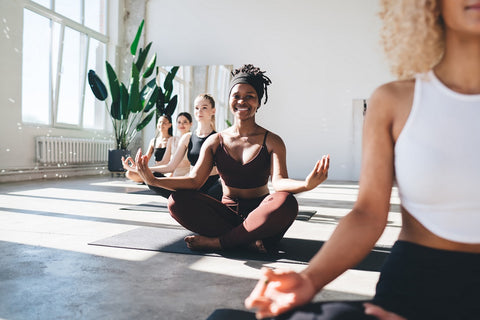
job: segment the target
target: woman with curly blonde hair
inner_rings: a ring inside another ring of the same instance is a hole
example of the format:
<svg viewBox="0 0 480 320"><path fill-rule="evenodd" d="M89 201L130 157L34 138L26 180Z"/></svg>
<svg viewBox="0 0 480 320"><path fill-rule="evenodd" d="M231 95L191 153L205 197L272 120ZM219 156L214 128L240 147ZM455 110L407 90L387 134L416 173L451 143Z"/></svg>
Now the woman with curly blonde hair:
<svg viewBox="0 0 480 320"><path fill-rule="evenodd" d="M277 319L480 319L480 195L478 191L480 146L480 6L479 0L383 0L380 16L383 20L382 39L386 53L399 80L382 85L371 96L365 120L363 139L362 164L358 198L351 212L343 218L330 238L302 272L264 269L262 278L245 302L248 308L256 308L258 318L283 314ZM371 301L308 303L327 284L348 269L354 267L370 252L385 229L389 210L391 190L395 181L398 187L401 201L402 225L401 232L382 268L374 297Z"/></svg>

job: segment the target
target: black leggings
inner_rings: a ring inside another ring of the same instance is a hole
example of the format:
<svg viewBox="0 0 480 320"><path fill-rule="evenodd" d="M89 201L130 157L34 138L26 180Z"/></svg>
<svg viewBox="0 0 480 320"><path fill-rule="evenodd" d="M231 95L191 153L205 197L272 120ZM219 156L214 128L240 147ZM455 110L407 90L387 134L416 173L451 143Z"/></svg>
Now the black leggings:
<svg viewBox="0 0 480 320"><path fill-rule="evenodd" d="M403 241L397 241L382 268L374 299L371 302L382 307L387 310L398 314L410 320L440 320L480 320L480 254L466 253L434 249ZM346 302L333 302L313 303L276 318L281 319L297 320L306 319L310 320L355 319L377 319L364 314L363 302Z"/></svg>
<svg viewBox="0 0 480 320"><path fill-rule="evenodd" d="M222 187L219 175L211 175L204 184L198 191L204 194L206 194L218 200L222 199ZM173 191L159 187L148 185L149 189L162 196L163 197L168 199L169 197L174 191ZM155 177L166 177L162 173L154 172Z"/></svg>

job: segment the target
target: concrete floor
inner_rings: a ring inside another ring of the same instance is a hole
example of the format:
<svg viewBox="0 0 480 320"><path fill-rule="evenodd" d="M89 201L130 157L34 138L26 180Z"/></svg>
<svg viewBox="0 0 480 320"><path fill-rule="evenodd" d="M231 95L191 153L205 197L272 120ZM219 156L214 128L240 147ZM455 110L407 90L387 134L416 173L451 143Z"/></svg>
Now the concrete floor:
<svg viewBox="0 0 480 320"><path fill-rule="evenodd" d="M148 188L117 177L94 177L22 182L0 184L0 250L2 254L0 261L0 319L173 319L205 319L217 308L244 309L243 301L255 284L262 266L303 269L305 265L229 259L222 257L210 257L154 252L138 250L92 246L87 243L143 226L178 225L168 214L137 211L120 210L121 207L154 201L167 201L159 196L135 193ZM301 208L318 210L310 221L296 221L285 236L307 239L327 240L339 219L349 211L355 201L358 187L356 183L328 181L313 191L297 195ZM315 300L362 299L372 297L379 272L349 270L318 294ZM377 244L390 247L398 234L400 223L397 193L394 189L388 227Z"/></svg>

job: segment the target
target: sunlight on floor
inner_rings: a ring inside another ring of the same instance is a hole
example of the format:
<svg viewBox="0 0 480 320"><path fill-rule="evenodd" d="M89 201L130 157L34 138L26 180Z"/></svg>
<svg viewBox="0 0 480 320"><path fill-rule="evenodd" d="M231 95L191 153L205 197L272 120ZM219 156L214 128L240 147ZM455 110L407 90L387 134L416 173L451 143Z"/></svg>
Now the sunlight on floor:
<svg viewBox="0 0 480 320"><path fill-rule="evenodd" d="M251 261L247 262L243 261L228 259L228 268L225 268L225 258L203 257L188 267L193 270L248 279L259 279L261 275L260 269L262 266L272 268L279 268L292 270L299 272L308 266L303 264L267 263L263 263L260 261ZM379 272L355 270L349 270L328 285L323 289L358 295L371 296L375 294L375 286L379 276Z"/></svg>

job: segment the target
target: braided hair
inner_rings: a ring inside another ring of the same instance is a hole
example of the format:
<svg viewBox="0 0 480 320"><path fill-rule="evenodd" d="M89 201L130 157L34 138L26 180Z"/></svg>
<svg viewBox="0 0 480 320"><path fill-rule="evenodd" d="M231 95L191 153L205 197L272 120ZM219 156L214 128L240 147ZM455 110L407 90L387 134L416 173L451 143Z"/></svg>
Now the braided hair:
<svg viewBox="0 0 480 320"><path fill-rule="evenodd" d="M264 105L268 100L267 86L273 82L265 75L265 71L261 71L260 68L256 67L251 64L245 64L240 68L236 69L231 72L232 78L230 85L230 93L234 86L240 83L250 84L256 90L258 97L259 103L261 106L261 102L264 92L265 94L265 98Z"/></svg>

